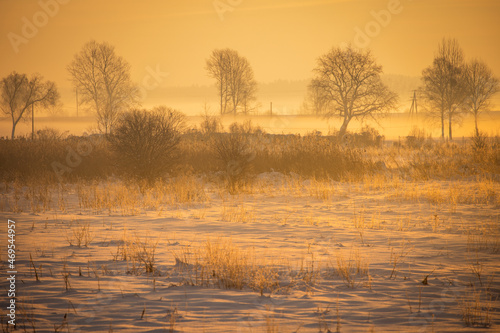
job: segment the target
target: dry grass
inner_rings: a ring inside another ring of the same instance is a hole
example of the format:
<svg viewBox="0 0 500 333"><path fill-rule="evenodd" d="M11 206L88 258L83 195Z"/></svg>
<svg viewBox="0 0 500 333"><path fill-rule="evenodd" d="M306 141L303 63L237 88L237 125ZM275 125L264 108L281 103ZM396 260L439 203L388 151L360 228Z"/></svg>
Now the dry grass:
<svg viewBox="0 0 500 333"><path fill-rule="evenodd" d="M155 210L163 204L193 203L206 200L200 180L192 175L207 175L211 179L217 179L216 173L221 171L226 181L225 190L234 194L242 191L255 190L250 181L257 174L272 171L294 176L286 180L286 190L298 188L298 194L304 190L309 191L309 196L328 201L341 194L333 181L352 182L359 184L358 190L387 191L390 198L428 202L435 205L449 204L452 211L457 204L485 204L500 205L499 184L495 175L500 174L500 141L498 137L459 142L439 142L430 140L417 129L409 137L417 137L426 144L385 146L374 144L376 137L369 131L359 137L362 142L353 141L350 146L339 145L335 136L307 135L267 135L250 124L233 126L233 132L228 134L190 132L183 135L179 145L179 161L157 184L148 184L148 190L155 192L145 197L144 184L134 185L109 180L114 164L108 141L104 138L78 137L65 138L60 135L40 136L39 140L0 140L0 178L9 189L15 192L10 201L0 200L0 207L12 211L28 211L36 213L53 209L66 210L66 202L49 185L59 182L74 183L80 188L81 204L86 209L119 211L125 215L136 215L139 200ZM69 150L84 153L77 148L91 145L91 153L80 156L78 165L72 165L61 179L52 168L53 161L64 164ZM453 181L466 178L470 180L447 186L435 185L413 187L423 181ZM307 189L289 182L313 179ZM114 187L112 192L102 187ZM122 175L122 181L127 182L128 178Z"/></svg>
<svg viewBox="0 0 500 333"><path fill-rule="evenodd" d="M332 182L328 182L319 180L313 178L310 183L308 190L311 197L325 201L329 201L336 195L338 195L338 191Z"/></svg>
<svg viewBox="0 0 500 333"><path fill-rule="evenodd" d="M467 252L476 252L483 251L488 252L494 254L500 253L500 235L497 231L493 230L489 232L476 233L472 231L467 231Z"/></svg>
<svg viewBox="0 0 500 333"><path fill-rule="evenodd" d="M173 304L170 309L167 310L167 316L169 327L168 331L169 333L173 333L177 330L175 330L175 326L177 321L177 316L178 318L179 314L177 306L173 306Z"/></svg>
<svg viewBox="0 0 500 333"><path fill-rule="evenodd" d="M119 213L123 216L134 216L148 210L160 211L165 206L190 206L210 200L205 191L205 185L198 177L191 175L184 175L164 181L160 181L145 189L142 184L132 183L126 183L119 181L105 181L101 182L80 180L75 185L63 184L59 185L40 182L24 185L20 182L7 183L3 194L0 198L0 207L4 210L18 213L28 211L33 214L51 211L65 212L76 207L71 207L68 202L67 193L74 190L77 196L78 208L82 213L100 214L104 213L113 214Z"/></svg>
<svg viewBox="0 0 500 333"><path fill-rule="evenodd" d="M76 221L76 226L71 226L71 232L66 232L66 239L70 246L83 247L81 246L87 247L91 243L95 236L90 226L89 222L85 223L81 223L78 221Z"/></svg>
<svg viewBox="0 0 500 333"><path fill-rule="evenodd" d="M111 214L115 212L119 212L123 215L137 215L140 202L140 193L138 189L121 183L108 182L104 183L93 182L91 183L79 183L76 185L79 205L79 208L84 211L88 211L93 214L99 214L105 212Z"/></svg>
<svg viewBox="0 0 500 333"><path fill-rule="evenodd" d="M237 205L239 204L229 205L223 204L221 211L221 219L222 221L242 223L246 223L254 221L254 214L243 204Z"/></svg>
<svg viewBox="0 0 500 333"><path fill-rule="evenodd" d="M192 175L184 175L168 181L163 190L165 194L170 195L167 201L169 205L182 204L191 205L208 201L209 199L205 192L205 185L199 178ZM161 193L162 184L161 183L156 186L157 193Z"/></svg>
<svg viewBox="0 0 500 333"><path fill-rule="evenodd" d="M210 143L211 148L213 155L218 161L220 166L220 170L223 174L226 188L230 194L237 194L251 182L251 174L256 153L250 142L249 134L239 131L228 133L217 133L213 134Z"/></svg>
<svg viewBox="0 0 500 333"><path fill-rule="evenodd" d="M15 305L19 304L16 313L16 325L14 331L21 330L21 329L25 332L30 332L28 331L37 332L35 312L35 307L32 300L30 296L19 297Z"/></svg>
<svg viewBox="0 0 500 333"><path fill-rule="evenodd" d="M391 247L390 259L390 265L392 269L390 274L389 279L396 279L397 275L398 274L400 265L403 263L407 255L412 251L413 247L412 247L410 242L402 239L399 249L397 249L393 247Z"/></svg>
<svg viewBox="0 0 500 333"><path fill-rule="evenodd" d="M213 241L208 239L202 246L195 248L184 248L174 254L179 269L187 274L186 278L187 283L198 286L212 286L224 289L235 289L240 290L247 288L257 291L262 295L266 292L271 293L280 288L280 275L279 271L275 266L263 259L258 259L253 253L243 250L235 245L229 240L224 240L219 238Z"/></svg>
<svg viewBox="0 0 500 333"><path fill-rule="evenodd" d="M137 275L141 274L142 268L146 274L153 274L157 271L156 266L156 251L159 241L158 239L153 239L148 236L141 238L139 236L131 237L128 234L126 230L124 230L122 237L117 248L116 254L114 256L114 261L119 259L127 262L127 273Z"/></svg>
<svg viewBox="0 0 500 333"><path fill-rule="evenodd" d="M347 259L342 252L343 251L338 251L336 257L336 274L341 277L345 285L350 288L354 288L365 285L371 289L371 279L369 271L369 259L365 256L360 253L359 249L352 248Z"/></svg>
<svg viewBox="0 0 500 333"><path fill-rule="evenodd" d="M35 214L47 211L51 209L52 200L51 195L48 184L33 184L25 190L25 199L29 202L30 208L30 213Z"/></svg>
<svg viewBox="0 0 500 333"><path fill-rule="evenodd" d="M487 205L500 206L500 184L489 179L481 179L474 181L437 181L415 182L405 182L403 186L395 186L392 191L388 189L386 196L388 199L400 201L404 200L420 203L426 203L436 206L444 206L449 208L451 212L455 212L458 205Z"/></svg>
<svg viewBox="0 0 500 333"><path fill-rule="evenodd" d="M51 211L58 213L104 214L130 216L173 210L172 215L184 216L180 208L189 208L190 218L201 220L206 216L206 204L221 199L220 220L230 223L252 223L258 221L252 210L252 205L238 201L240 192L297 196L314 205L319 203L331 210L338 200L343 205L351 196L368 193L395 202L409 201L429 210L424 217L400 216L392 219L393 224L383 224L379 212L355 206L347 208L354 214L344 226L364 244L369 231L390 228L401 232L412 231L421 227L437 232L455 227L470 254L499 254L500 240L497 220L491 222L479 221L472 225L450 220L453 213L467 205L485 207L500 207L499 158L498 148L489 143L476 147L464 144L426 142L422 144L396 147L371 147L364 150L354 147L341 147L331 138L311 135L303 137L245 133L245 147L241 155L246 158L252 157L252 167L244 170L245 178L264 172L277 171L248 184L218 186L222 183L216 173L221 170L208 144L210 133L202 141L199 136L186 134L179 147L185 156L178 168L162 179L150 184L135 183L125 179L108 178L109 173L92 169L93 177L81 178L70 176L67 184L53 183L53 175L36 173L33 169L12 170L7 166L1 165L0 210L36 214ZM298 269L292 270L289 265L256 256L254 252L237 246L227 239L206 240L201 246L184 247L174 254L177 262L176 268L186 283L198 286L255 291L261 295L282 292L291 288L305 288L309 293L322 277L321 263L309 250ZM487 327L491 325L494 300L488 289L487 269L480 260L470 260L466 267L474 280L469 291L458 303L464 324L473 327ZM157 256L158 238L131 236L124 233L113 259L126 262L128 274L158 274ZM371 287L370 256L362 251L369 246L338 251L330 264L337 278L349 288ZM398 279L403 264L412 249L411 243L403 240L395 246L390 245L385 264L390 265L385 278ZM89 224L76 221L69 227L66 239L71 246L86 247L92 244L94 232ZM319 216L297 214L287 206L283 214L274 214L274 220L285 226L297 216L312 229L324 220ZM173 308L167 317L171 332L175 330L178 309ZM71 289L72 276L64 269L61 282L67 291ZM268 331L280 331L272 316L266 318ZM9 157L21 159L28 158L24 153L17 156L9 145ZM109 268L104 265L93 271L103 275L109 274ZM322 330L330 330L323 315L318 318ZM30 261L37 279L41 278L41 268ZM77 206L65 195L72 191L77 199ZM31 145L27 141L12 143L21 147ZM75 167L75 174L84 172ZM63 162L66 156L57 156Z"/></svg>
<svg viewBox="0 0 500 333"><path fill-rule="evenodd" d="M492 315L493 299L491 294L483 290L473 287L466 291L465 295L458 300L458 305L461 312L463 324L468 327L487 328L491 326L492 320Z"/></svg>

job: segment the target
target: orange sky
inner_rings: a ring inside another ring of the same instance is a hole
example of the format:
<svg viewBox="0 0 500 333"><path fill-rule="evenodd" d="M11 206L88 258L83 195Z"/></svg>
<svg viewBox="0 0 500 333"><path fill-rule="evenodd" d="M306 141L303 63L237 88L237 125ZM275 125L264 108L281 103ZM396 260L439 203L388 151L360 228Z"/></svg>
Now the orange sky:
<svg viewBox="0 0 500 333"><path fill-rule="evenodd" d="M115 44L117 53L125 58L132 66L132 78L139 83L149 74L147 68L170 74L160 80L163 86L212 84L204 69L205 60L214 48L230 47L247 57L253 67L257 81L267 82L279 79L309 79L316 59L333 46L350 42L371 48L386 73L419 76L422 70L431 63L437 45L443 37L454 37L458 39L467 57L480 57L500 76L500 0L309 0L186 0L182 1L162 0L105 0L0 0L1 59L0 64L0 78L14 70L25 73L39 72L47 79L54 80L61 87L69 86L66 67L85 42L94 39ZM23 28L26 40L14 47L9 39L15 35L23 38ZM378 24L373 15L382 11L391 15ZM359 31L368 30L372 37L361 39ZM35 22L39 25L36 32L30 31L26 26ZM227 10L217 11L215 5Z"/></svg>

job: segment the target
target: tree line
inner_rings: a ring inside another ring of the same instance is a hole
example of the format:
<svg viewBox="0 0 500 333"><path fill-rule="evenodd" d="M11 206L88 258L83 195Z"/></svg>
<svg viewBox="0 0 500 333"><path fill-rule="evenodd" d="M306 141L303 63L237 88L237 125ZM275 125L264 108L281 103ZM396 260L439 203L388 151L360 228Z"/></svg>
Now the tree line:
<svg viewBox="0 0 500 333"><path fill-rule="evenodd" d="M396 109L398 105L398 95L390 90L381 80L382 68L376 61L370 50L361 50L349 46L332 48L329 52L318 58L308 90L305 101L317 116L339 117L343 120L338 134L343 137L351 121L370 117L374 118ZM452 124L467 112L474 115L476 136L480 134L476 123L480 114L489 109L492 96L499 91L499 82L485 63L476 58L466 63L463 52L456 39L443 39L439 44L432 64L422 71L421 84L418 93L424 104L428 116L439 120L441 125L441 137L445 139L445 125L448 124L448 136L452 140ZM131 81L130 66L124 58L116 54L113 46L105 42L90 41L84 45L67 67L73 85L81 94L81 103L95 113L99 131L105 134L111 133L124 112L139 107L139 87ZM247 59L231 49L215 49L206 61L205 68L208 76L214 80L217 88L220 114L248 114L258 107L256 95L257 85L251 65ZM19 121L33 117L34 108L49 108L57 104L60 97L55 83L44 80L38 73L30 77L15 71L0 81L1 98L0 103L1 111L12 118L12 129L11 138L15 138L15 130Z"/></svg>
<svg viewBox="0 0 500 333"><path fill-rule="evenodd" d="M439 45L438 50L432 64L422 71L422 86L418 92L424 100L429 116L439 119L441 126L441 137L445 138L445 125L448 120L448 138L452 140L452 124L464 114L468 112L474 116L475 126L475 134L480 135L477 123L479 115L489 109L491 97L499 91L499 83L489 67L481 60L473 59L466 63L463 51L456 39L443 39Z"/></svg>

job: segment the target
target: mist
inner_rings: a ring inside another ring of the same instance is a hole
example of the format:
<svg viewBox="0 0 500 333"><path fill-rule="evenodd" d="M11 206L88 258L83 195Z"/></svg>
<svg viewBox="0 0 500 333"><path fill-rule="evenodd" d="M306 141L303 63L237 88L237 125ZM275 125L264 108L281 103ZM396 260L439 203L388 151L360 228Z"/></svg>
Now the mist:
<svg viewBox="0 0 500 333"><path fill-rule="evenodd" d="M183 1L81 0L0 0L0 269L9 277L0 279L0 331L51 332L305 332L460 332L474 330L500 332L500 42L500 0L193 0Z"/></svg>

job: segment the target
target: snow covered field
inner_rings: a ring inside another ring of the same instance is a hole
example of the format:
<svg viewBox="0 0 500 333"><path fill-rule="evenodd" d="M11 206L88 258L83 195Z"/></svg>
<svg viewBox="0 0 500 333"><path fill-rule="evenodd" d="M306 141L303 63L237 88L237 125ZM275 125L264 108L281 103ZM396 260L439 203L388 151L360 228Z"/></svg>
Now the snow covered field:
<svg viewBox="0 0 500 333"><path fill-rule="evenodd" d="M15 220L16 270L16 322L19 331L54 332L443 332L498 331L499 325L500 265L500 184L488 181L364 182L323 182L277 173L260 174L252 187L237 195L231 195L211 183L196 179L198 190L182 194L178 190L154 190L141 194L122 183L78 184L50 190L47 198L34 200L26 188L2 187L0 203L2 319L3 332L8 331L7 302L7 220Z"/></svg>

